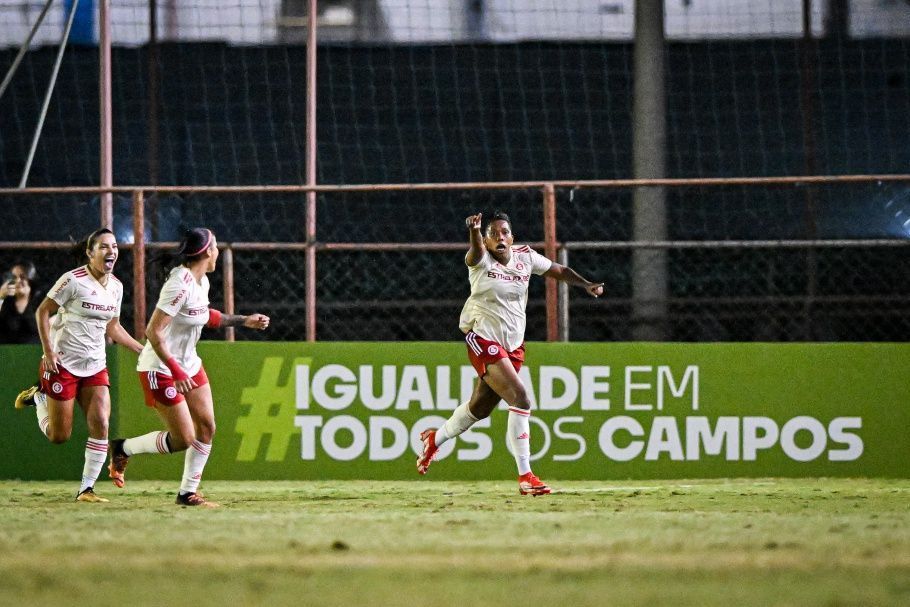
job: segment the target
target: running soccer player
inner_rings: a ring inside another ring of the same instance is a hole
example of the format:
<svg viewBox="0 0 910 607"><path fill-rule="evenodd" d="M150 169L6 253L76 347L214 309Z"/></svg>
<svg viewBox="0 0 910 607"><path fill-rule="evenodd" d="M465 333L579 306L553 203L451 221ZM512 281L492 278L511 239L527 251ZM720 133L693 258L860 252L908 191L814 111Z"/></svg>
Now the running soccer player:
<svg viewBox="0 0 910 607"><path fill-rule="evenodd" d="M140 356L137 367L147 406L155 408L167 431L158 431L132 438L111 440L109 474L115 485L122 488L125 483L125 470L130 456L145 453L167 454L186 450L183 477L176 499L178 505L189 506L218 507L216 503L208 501L198 490L203 471L211 450L215 428L213 397L205 369L196 349L203 327L213 328L242 325L249 328L263 330L268 327L270 319L263 314L229 315L209 307L209 281L206 274L215 270L219 252L215 236L208 228L195 228L187 231L177 250L159 257L164 282L158 301L147 327L148 340Z"/></svg>
<svg viewBox="0 0 910 607"><path fill-rule="evenodd" d="M39 370L40 384L23 391L16 399L16 409L35 405L39 428L51 443L65 443L72 436L73 404L76 399L85 415L88 431L82 480L75 500L82 502L109 502L94 492L94 486L107 455L110 409L109 376L106 364L105 336L137 353L143 348L119 323L123 291L122 283L112 274L118 255L118 247L115 236L109 229L101 228L73 247L74 255L80 260L88 259L88 263L63 274L36 310L36 321L43 352Z"/></svg>
<svg viewBox="0 0 910 607"><path fill-rule="evenodd" d="M464 332L469 358L479 377L469 402L461 404L441 428L424 430L420 437L424 448L417 460L417 472L425 475L440 446L464 432L477 422L489 416L500 400L505 400L509 407L507 430L508 439L517 464L520 495L541 495L550 493L551 489L532 472L530 464L530 400L518 374L524 361L524 338L529 281L532 274L542 275L584 288L592 297L599 297L603 292L603 284L589 281L570 268L551 261L525 245L515 245L509 216L497 210L482 231L482 214L471 215L465 220L469 233L469 249L465 257L472 291L463 308L460 319L460 329Z"/></svg>

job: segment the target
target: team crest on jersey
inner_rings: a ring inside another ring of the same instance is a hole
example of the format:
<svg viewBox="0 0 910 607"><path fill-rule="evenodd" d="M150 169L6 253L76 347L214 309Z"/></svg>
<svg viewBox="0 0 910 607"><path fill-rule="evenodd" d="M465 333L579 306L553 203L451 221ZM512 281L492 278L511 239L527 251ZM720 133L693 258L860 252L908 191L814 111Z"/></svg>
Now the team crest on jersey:
<svg viewBox="0 0 910 607"><path fill-rule="evenodd" d="M524 265L521 262L517 262L516 265L516 269L520 271L524 269Z"/></svg>
<svg viewBox="0 0 910 607"><path fill-rule="evenodd" d="M496 344L488 346L487 351L489 355L494 356L498 354L499 352L499 348Z"/></svg>
<svg viewBox="0 0 910 607"><path fill-rule="evenodd" d="M51 387L52 391L56 394L60 394L63 390L63 385L59 382L54 382Z"/></svg>
<svg viewBox="0 0 910 607"><path fill-rule="evenodd" d="M176 388L172 386L167 386L169 387L166 387L164 392L165 396L169 399L173 399L177 397L177 392Z"/></svg>

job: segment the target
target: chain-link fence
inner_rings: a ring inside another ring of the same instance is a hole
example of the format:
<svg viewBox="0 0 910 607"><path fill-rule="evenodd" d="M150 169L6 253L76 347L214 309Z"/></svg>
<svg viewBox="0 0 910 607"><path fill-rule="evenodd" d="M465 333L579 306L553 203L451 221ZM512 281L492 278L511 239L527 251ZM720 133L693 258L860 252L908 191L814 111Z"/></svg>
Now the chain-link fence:
<svg viewBox="0 0 910 607"><path fill-rule="evenodd" d="M899 341L910 339L910 184L899 181L800 185L707 185L663 188L667 230L661 239L634 233L635 189L608 187L556 188L556 257L589 278L605 282L607 296L595 301L578 289L565 289L560 297L560 338L581 341L619 341L656 338L677 341ZM544 252L544 198L539 188L319 193L317 209L315 334L319 340L458 340L458 314L470 290L462 257L466 249L465 216L501 208L510 214L517 242L529 242ZM144 204L149 259L164 243L175 239L180 226L209 225L233 256L211 276L213 304L221 306L229 283L237 312L261 311L274 318L269 333L237 333L237 339L303 340L306 336L306 268L302 230L305 214L303 193L214 194L183 193L147 197ZM64 195L35 197L9 195L0 200L0 215L13 235L29 235L0 247L0 265L8 266L16 259L31 259L39 268L39 289L44 289L73 264L59 241L61 231L77 239L92 229L97 205L71 201L75 221L67 231L47 213L65 208ZM131 207L116 204L115 229L123 247L117 271L126 288L122 322L134 327ZM527 339L548 339L544 279L533 279L530 290ZM161 281L151 265L144 275L146 310L152 310ZM637 332L645 324L653 333Z"/></svg>

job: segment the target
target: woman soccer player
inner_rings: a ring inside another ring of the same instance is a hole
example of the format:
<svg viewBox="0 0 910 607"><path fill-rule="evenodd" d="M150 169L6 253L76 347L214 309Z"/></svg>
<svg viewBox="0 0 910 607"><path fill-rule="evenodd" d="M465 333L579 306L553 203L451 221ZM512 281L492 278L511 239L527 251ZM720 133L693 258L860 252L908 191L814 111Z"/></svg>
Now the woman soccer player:
<svg viewBox="0 0 910 607"><path fill-rule="evenodd" d="M109 473L116 487L124 487L125 481L124 472L130 456L142 453L172 453L186 450L183 478L176 500L178 505L218 507L197 491L212 445L215 428L213 397L206 373L196 348L203 327L241 326L262 330L269 326L269 318L261 313L245 316L224 314L209 307L209 282L206 274L215 270L219 252L214 234L207 228L195 228L187 231L176 252L161 256L162 273L165 278L158 301L147 327L147 342L140 356L137 368L148 406L154 407L168 431L149 433L138 437L112 440Z"/></svg>
<svg viewBox="0 0 910 607"><path fill-rule="evenodd" d="M586 280L569 267L552 262L525 245L514 245L510 221L507 215L497 210L482 232L482 214L466 217L466 225L469 231L469 249L465 257L472 291L461 312L460 327L465 334L469 358L479 377L470 401L459 406L441 428L424 430L421 434L423 449L417 460L418 474L425 474L441 445L464 432L481 419L488 417L501 399L509 405L507 436L517 463L520 495L540 495L550 493L550 488L530 470L530 401L518 374L524 360L524 334L526 323L527 293L531 274L542 275L584 288L591 296L598 297L603 293L603 284Z"/></svg>
<svg viewBox="0 0 910 607"><path fill-rule="evenodd" d="M16 408L35 405L40 429L51 442L57 444L68 441L72 432L74 399L78 401L85 415L88 431L82 480L76 499L82 502L105 502L109 501L95 494L93 487L107 456L110 409L109 378L106 366L105 336L137 353L142 350L142 346L119 323L123 289L122 283L111 273L119 255L115 235L107 228L95 231L72 249L80 260L88 259L88 263L61 276L36 311L36 321L43 352L40 368L40 389L35 386L21 393L16 401Z"/></svg>

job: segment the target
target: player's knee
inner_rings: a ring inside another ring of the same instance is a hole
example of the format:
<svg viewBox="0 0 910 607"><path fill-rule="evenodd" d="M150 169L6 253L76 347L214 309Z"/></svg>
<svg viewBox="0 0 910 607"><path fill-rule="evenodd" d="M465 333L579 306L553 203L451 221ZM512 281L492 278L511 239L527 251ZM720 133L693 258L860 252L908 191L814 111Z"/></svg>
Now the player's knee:
<svg viewBox="0 0 910 607"><path fill-rule="evenodd" d="M49 427L47 434L48 439L51 443L56 444L62 444L68 441L72 431L63 429L57 430Z"/></svg>
<svg viewBox="0 0 910 607"><path fill-rule="evenodd" d="M189 446L196 438L194 434L190 433L178 433L176 434L172 432L170 435L170 442L171 452L180 452L186 450Z"/></svg>
<svg viewBox="0 0 910 607"><path fill-rule="evenodd" d="M197 439L206 444L211 444L216 430L216 425L214 420L204 420L198 424L197 433Z"/></svg>
<svg viewBox="0 0 910 607"><path fill-rule="evenodd" d="M470 414L479 421L488 418L495 408L498 400L489 405L477 403L472 404L469 408Z"/></svg>
<svg viewBox="0 0 910 607"><path fill-rule="evenodd" d="M530 410L530 400L526 389L521 385L513 388L513 393L508 401L507 401L509 405L520 409Z"/></svg>

